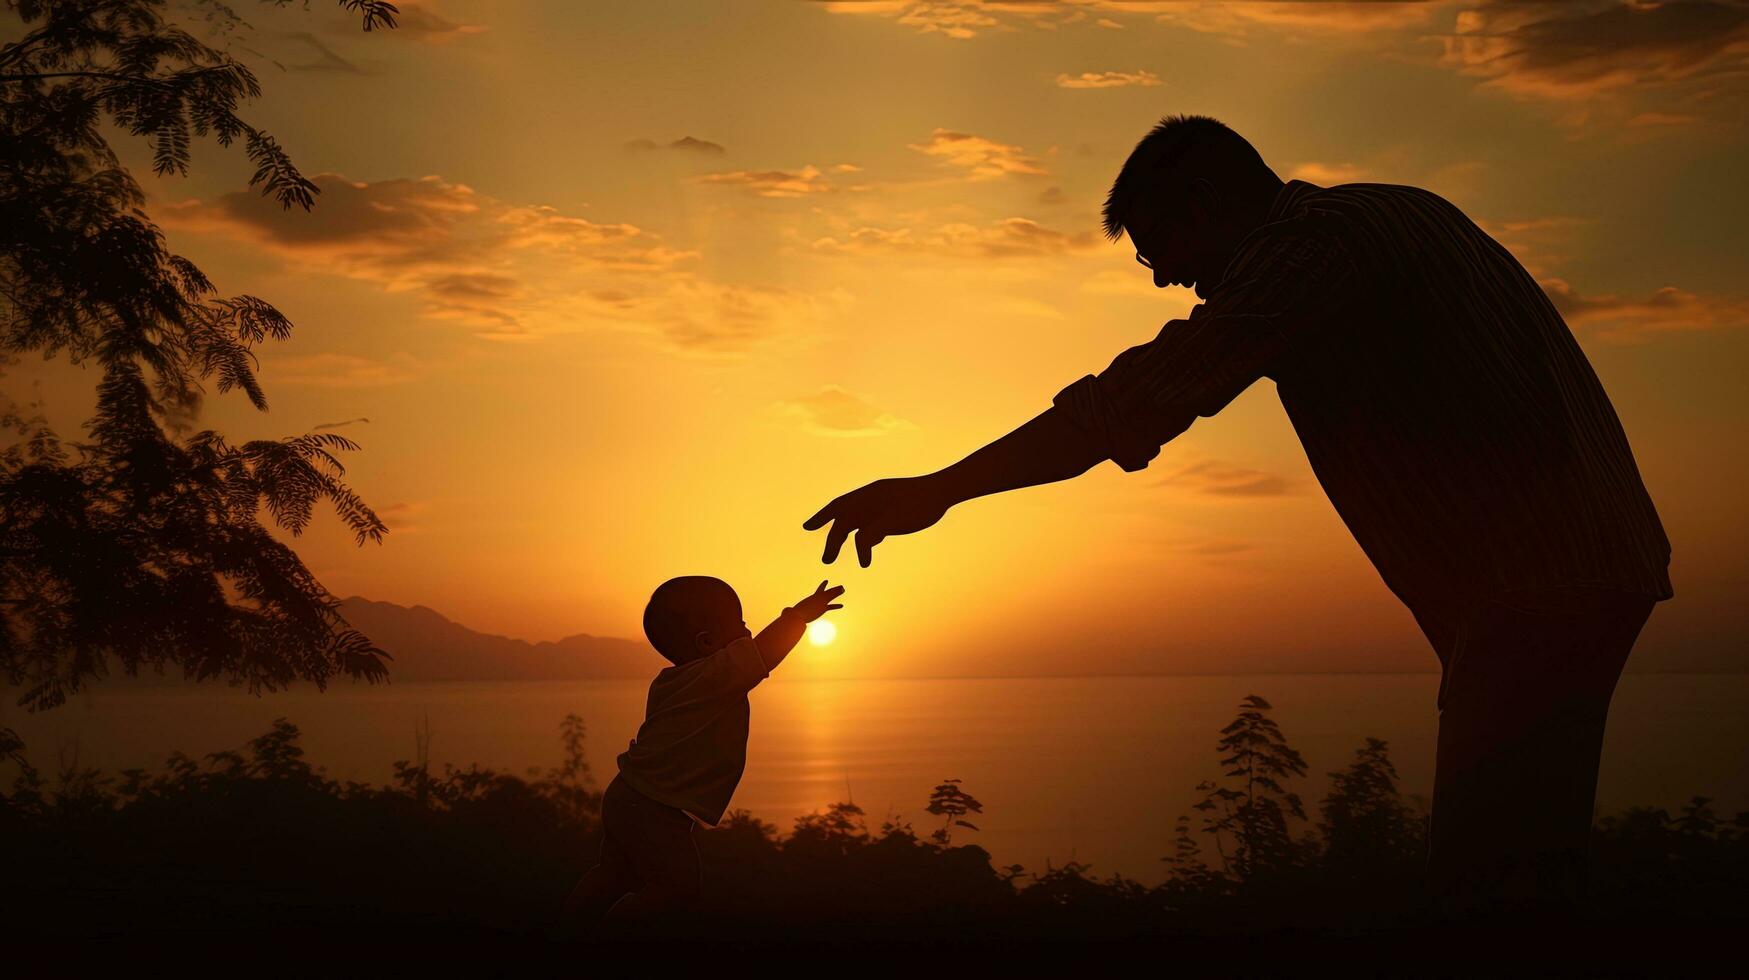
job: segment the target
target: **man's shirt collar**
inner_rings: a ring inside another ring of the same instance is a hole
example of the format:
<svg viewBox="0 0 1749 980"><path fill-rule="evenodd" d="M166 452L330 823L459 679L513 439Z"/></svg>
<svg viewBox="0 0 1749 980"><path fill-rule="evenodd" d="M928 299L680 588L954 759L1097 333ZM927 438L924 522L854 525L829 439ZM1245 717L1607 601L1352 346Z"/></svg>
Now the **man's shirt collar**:
<svg viewBox="0 0 1749 980"><path fill-rule="evenodd" d="M1306 181L1294 179L1286 182L1273 201L1265 220L1265 224L1273 223L1284 219L1291 214L1301 199L1310 194L1323 190L1324 188Z"/></svg>

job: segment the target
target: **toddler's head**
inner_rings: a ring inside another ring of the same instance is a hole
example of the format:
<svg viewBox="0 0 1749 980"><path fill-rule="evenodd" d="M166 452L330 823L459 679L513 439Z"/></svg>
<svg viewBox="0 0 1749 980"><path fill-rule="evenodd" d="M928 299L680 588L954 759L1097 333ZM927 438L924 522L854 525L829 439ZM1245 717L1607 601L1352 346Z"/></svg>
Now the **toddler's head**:
<svg viewBox="0 0 1749 980"><path fill-rule="evenodd" d="M738 596L728 584L717 578L705 576L683 576L667 580L654 591L644 613L643 625L648 640L659 653L674 664L682 664L711 654L739 638L749 636Z"/></svg>

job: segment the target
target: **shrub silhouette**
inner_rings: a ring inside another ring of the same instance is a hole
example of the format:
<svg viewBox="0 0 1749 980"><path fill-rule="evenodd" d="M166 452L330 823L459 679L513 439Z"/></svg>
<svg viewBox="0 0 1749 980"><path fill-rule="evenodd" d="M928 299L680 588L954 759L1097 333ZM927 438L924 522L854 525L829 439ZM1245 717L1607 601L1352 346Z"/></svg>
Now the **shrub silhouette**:
<svg viewBox="0 0 1749 980"><path fill-rule="evenodd" d="M1287 788L1287 781L1306 774L1306 764L1300 753L1288 744L1278 725L1267 714L1273 706L1257 695L1249 695L1240 702L1238 716L1222 730L1216 747L1221 754L1222 780L1202 783L1198 788L1206 795L1192 807L1203 813L1203 830L1214 837L1225 871L1240 885L1291 872L1302 864L1308 853L1308 844L1293 837L1287 819L1306 819L1300 797ZM1224 843L1229 834L1233 842L1230 855Z"/></svg>
<svg viewBox="0 0 1749 980"><path fill-rule="evenodd" d="M97 772L64 753L51 775L35 767L15 738L0 745L11 783L0 795L0 839L8 842L8 882L0 915L20 936L236 936L251 943L398 938L403 941L517 943L540 934L598 846L600 793L584 760L585 727L570 715L561 724L561 764L520 775L473 766L430 772L425 762L399 762L388 786L334 781L304 758L297 728L284 718L240 748L196 759L174 753L161 771ZM1370 738L1332 779L1316 828L1295 834L1291 782L1306 769L1256 697L1220 735L1222 776L1201 829L1180 817L1168 881L1154 888L1074 862L1033 872L1017 866L996 869L984 848L919 835L900 817L871 830L862 808L845 801L797 818L789 834L740 810L698 837L707 875L708 909L677 928L694 940L907 942L1134 941L1170 936L1182 946L1206 936L1216 957L1232 935L1414 929L1420 811L1399 796L1385 743ZM1749 915L1749 813L1727 822L1701 797L1676 814L1640 808L1602 819L1597 832L1597 918L1647 923L1740 925ZM930 799L959 801L931 816L984 811L955 779ZM1199 837L1231 840L1220 867L1203 861Z"/></svg>

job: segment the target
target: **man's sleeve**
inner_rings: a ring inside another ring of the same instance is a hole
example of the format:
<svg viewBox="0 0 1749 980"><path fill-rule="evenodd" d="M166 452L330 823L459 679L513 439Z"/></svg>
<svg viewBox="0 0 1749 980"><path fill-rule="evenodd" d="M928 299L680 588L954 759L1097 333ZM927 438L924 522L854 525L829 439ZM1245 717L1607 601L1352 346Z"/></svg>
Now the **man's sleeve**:
<svg viewBox="0 0 1749 980"><path fill-rule="evenodd" d="M1141 470L1157 455L1162 445L1187 429L1197 417L1213 416L1270 369L1302 332L1315 329L1334 316L1354 284L1352 265L1332 231L1316 222L1299 221L1246 247L1234 262L1234 274L1185 319L1170 321L1152 341L1125 351L1101 374L1085 376L1059 392L1053 403L1126 471Z"/></svg>

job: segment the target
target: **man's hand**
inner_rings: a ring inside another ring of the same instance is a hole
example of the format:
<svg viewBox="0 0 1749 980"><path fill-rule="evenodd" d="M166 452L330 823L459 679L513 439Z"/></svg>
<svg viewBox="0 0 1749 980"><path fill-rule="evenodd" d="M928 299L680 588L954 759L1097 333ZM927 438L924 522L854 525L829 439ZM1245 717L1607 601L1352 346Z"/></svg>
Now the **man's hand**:
<svg viewBox="0 0 1749 980"><path fill-rule="evenodd" d="M853 530L856 534L855 543L861 567L867 568L871 564L873 548L888 536L912 533L932 526L943 516L949 505L927 477L880 480L836 498L803 524L805 530L816 530L830 522L822 560L828 564L835 562L843 544Z"/></svg>
<svg viewBox="0 0 1749 980"><path fill-rule="evenodd" d="M823 580L814 592L790 608L807 622L812 622L824 615L828 611L843 608L842 604L837 604L831 601L838 598L846 591L844 586L827 587L827 582Z"/></svg>

